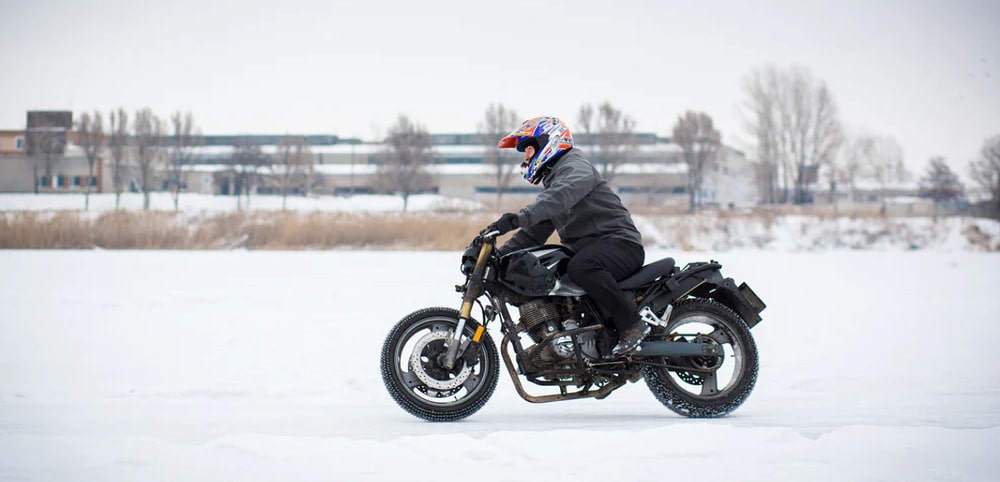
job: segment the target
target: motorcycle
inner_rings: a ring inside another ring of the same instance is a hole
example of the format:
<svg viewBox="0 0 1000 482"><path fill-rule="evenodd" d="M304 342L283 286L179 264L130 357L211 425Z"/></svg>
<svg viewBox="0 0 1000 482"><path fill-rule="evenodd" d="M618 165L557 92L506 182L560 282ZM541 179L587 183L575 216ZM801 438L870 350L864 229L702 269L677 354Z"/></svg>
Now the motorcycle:
<svg viewBox="0 0 1000 482"><path fill-rule="evenodd" d="M618 285L636 299L640 318L652 328L634 352L614 358L610 353L618 338L605 313L564 272L573 252L561 245L545 245L499 255L496 248L497 231L477 234L462 256L461 270L467 280L454 288L464 296L460 309L440 307L420 309L404 317L391 329L383 345L380 364L383 381L391 397L408 413L429 421L456 421L474 414L486 404L494 392L499 376L498 347L487 330L497 319L502 336L499 353L519 395L528 402L541 403L587 398L603 399L622 386L643 379L658 401L677 414L695 418L722 417L739 407L752 392L758 373L758 353L750 329L760 322L766 305L745 282L737 286L732 278L724 278L718 261L690 263L680 269L670 257L646 265ZM529 394L524 382L543 387ZM473 305L479 306L480 320L472 318Z"/></svg>

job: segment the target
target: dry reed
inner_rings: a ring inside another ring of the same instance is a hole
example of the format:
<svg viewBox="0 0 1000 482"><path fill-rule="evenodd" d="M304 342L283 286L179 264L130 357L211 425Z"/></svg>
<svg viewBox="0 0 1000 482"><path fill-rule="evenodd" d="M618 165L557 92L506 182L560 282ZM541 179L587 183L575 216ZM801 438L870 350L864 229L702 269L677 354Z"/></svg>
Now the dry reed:
<svg viewBox="0 0 1000 482"><path fill-rule="evenodd" d="M462 250L476 233L497 217L496 213L397 213L375 214L309 212L273 212L261 211L208 214L121 211L98 214L64 211L50 212L10 211L0 213L0 249L249 249L272 250L346 249ZM704 248L714 233L724 233L723 239L744 236L756 239L752 244L766 243L778 219L790 215L800 214L812 218L801 223L801 236L832 218L831 212L817 212L785 207L762 207L749 210L727 210L704 211L694 215L654 215L645 219L652 231L649 241L655 244L666 244L686 250ZM877 213L863 213L856 211L846 216L883 220L884 229L873 232L856 233L874 242L882 238L908 238L912 246L924 246L923 238L933 234L914 232ZM983 250L998 250L1000 246L992 246L991 236L969 227L962 233ZM760 230L742 231L748 226L760 226ZM558 236L554 234L549 241L558 243Z"/></svg>
<svg viewBox="0 0 1000 482"><path fill-rule="evenodd" d="M450 250L463 248L475 234L494 219L489 215L447 214L360 214L276 212L231 213L194 216L178 213L154 212L109 212L93 217L74 212L43 213L19 211L0 213L0 249L230 249L235 248L279 250L291 249L368 248Z"/></svg>

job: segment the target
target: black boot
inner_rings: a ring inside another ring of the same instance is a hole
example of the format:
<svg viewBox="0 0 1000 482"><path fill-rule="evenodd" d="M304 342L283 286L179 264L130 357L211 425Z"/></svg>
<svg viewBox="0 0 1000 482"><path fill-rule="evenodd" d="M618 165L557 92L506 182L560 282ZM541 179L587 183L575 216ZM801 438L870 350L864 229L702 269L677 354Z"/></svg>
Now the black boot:
<svg viewBox="0 0 1000 482"><path fill-rule="evenodd" d="M619 337L619 341L613 348L611 353L613 357L618 357L633 352L639 345L643 338L649 334L651 327L642 321L638 319L634 325L620 333Z"/></svg>

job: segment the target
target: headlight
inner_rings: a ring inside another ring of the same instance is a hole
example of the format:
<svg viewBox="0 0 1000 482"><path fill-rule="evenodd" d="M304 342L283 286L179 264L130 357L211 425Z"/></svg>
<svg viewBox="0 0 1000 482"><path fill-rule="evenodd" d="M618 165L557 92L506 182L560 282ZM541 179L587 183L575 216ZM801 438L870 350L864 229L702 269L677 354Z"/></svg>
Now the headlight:
<svg viewBox="0 0 1000 482"><path fill-rule="evenodd" d="M463 254L460 270L463 274L467 276L473 273L479 255L480 247L472 245L470 245Z"/></svg>

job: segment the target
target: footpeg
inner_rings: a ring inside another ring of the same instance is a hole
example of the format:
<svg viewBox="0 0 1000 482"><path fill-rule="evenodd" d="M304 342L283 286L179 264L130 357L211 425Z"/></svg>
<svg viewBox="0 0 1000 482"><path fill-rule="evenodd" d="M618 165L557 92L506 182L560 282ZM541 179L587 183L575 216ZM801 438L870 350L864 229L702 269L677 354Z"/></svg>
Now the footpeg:
<svg viewBox="0 0 1000 482"><path fill-rule="evenodd" d="M647 306L641 309L639 313L640 318L646 323L652 326L657 327L666 328L673 309L673 305L668 305L662 317L659 317Z"/></svg>

